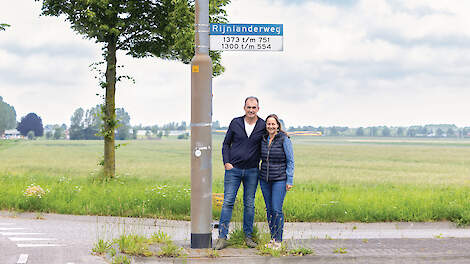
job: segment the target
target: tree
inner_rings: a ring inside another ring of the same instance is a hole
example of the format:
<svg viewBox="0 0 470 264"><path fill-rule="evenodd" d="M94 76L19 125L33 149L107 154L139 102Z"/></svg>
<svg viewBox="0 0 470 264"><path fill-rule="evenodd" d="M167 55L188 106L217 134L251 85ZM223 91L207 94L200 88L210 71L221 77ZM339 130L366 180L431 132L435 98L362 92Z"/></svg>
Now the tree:
<svg viewBox="0 0 470 264"><path fill-rule="evenodd" d="M359 127L356 131L356 136L364 136L364 131L363 127Z"/></svg>
<svg viewBox="0 0 470 264"><path fill-rule="evenodd" d="M12 129L16 127L16 112L13 106L11 106L5 102L4 102L2 97L0 95L0 135L2 135L3 134L5 130Z"/></svg>
<svg viewBox="0 0 470 264"><path fill-rule="evenodd" d="M55 126L53 136L54 139L56 140L64 138L64 131L65 131L63 127L61 126Z"/></svg>
<svg viewBox="0 0 470 264"><path fill-rule="evenodd" d="M119 124L117 128L117 136L116 134L117 139L122 140L129 139L130 137L130 131L131 127L130 122L130 115L123 109L125 108L117 108L116 111L117 121L118 119Z"/></svg>
<svg viewBox="0 0 470 264"><path fill-rule="evenodd" d="M1 23L0 26L0 31L5 31L7 27L11 27L10 26L9 24Z"/></svg>
<svg viewBox="0 0 470 264"><path fill-rule="evenodd" d="M82 108L78 108L73 114L71 118L71 123L70 127L69 134L71 140L77 140L84 139L83 128L84 130L84 120L83 122L84 111Z"/></svg>
<svg viewBox="0 0 470 264"><path fill-rule="evenodd" d="M465 127L462 129L462 133L463 137L470 137L470 127Z"/></svg>
<svg viewBox="0 0 470 264"><path fill-rule="evenodd" d="M446 135L447 133L447 137L455 137L456 135L455 130L451 128L448 129Z"/></svg>
<svg viewBox="0 0 470 264"><path fill-rule="evenodd" d="M329 131L330 132L329 135L334 136L338 136L339 134L338 130L337 128L333 126L333 127L330 128Z"/></svg>
<svg viewBox="0 0 470 264"><path fill-rule="evenodd" d="M378 128L376 127L370 127L370 136L377 136L378 132Z"/></svg>
<svg viewBox="0 0 470 264"><path fill-rule="evenodd" d="M105 81L100 82L101 87L105 89L105 104L103 108L103 116L104 126L102 132L105 144L104 149L104 177L115 177L115 128L117 124L115 112L115 96L116 82L125 77L116 75L117 63L116 51L121 50L134 57L140 58L152 55L163 59L178 60L188 64L194 55L194 0L60 0L43 0L41 15L56 16L64 16L72 25L73 29L87 38L92 39L103 45L103 58L106 64L106 70L104 75ZM227 22L226 13L223 7L228 4L231 0L211 0L210 10L211 22ZM224 69L220 63L220 53L210 52L213 64L213 75L216 76L222 73Z"/></svg>
<svg viewBox="0 0 470 264"><path fill-rule="evenodd" d="M155 135L157 134L160 129L158 125L153 125L151 128L152 133Z"/></svg>
<svg viewBox="0 0 470 264"><path fill-rule="evenodd" d="M27 116L21 118L21 122L18 125L17 130L22 134L20 135L27 136L29 131L33 131L35 137L42 137L43 135L44 130L42 122L42 120L39 116L34 113L30 113L26 115Z"/></svg>
<svg viewBox="0 0 470 264"><path fill-rule="evenodd" d="M47 132L46 130L45 137L46 135L46 139L52 139L53 137L53 132L49 130Z"/></svg>
<svg viewBox="0 0 470 264"><path fill-rule="evenodd" d="M83 133L84 139L89 140L95 140L103 138L99 135L100 133L100 129L103 125L103 121L100 117L101 113L101 105L96 105L96 106L86 110L84 120L84 128Z"/></svg>
<svg viewBox="0 0 470 264"><path fill-rule="evenodd" d="M82 139L89 140L93 140L102 139L99 133L104 121L100 118L101 112L101 105L97 105L85 111L83 108L78 108L74 113L71 118L70 133L70 140L78 140ZM65 123L63 126L65 131L66 128Z"/></svg>
<svg viewBox="0 0 470 264"><path fill-rule="evenodd" d="M391 133L391 130L386 126L384 126L382 130L382 136L386 137L390 137Z"/></svg>
<svg viewBox="0 0 470 264"><path fill-rule="evenodd" d="M176 129L177 130L186 130L187 128L186 122L184 121L182 121L180 126L179 124Z"/></svg>
<svg viewBox="0 0 470 264"><path fill-rule="evenodd" d="M424 126L419 126L418 132L420 135L418 136L427 136L428 132L428 129Z"/></svg>
<svg viewBox="0 0 470 264"><path fill-rule="evenodd" d="M28 140L33 140L35 139L35 135L34 131L30 130L29 132L28 130L26 137L27 135Z"/></svg>
<svg viewBox="0 0 470 264"><path fill-rule="evenodd" d="M220 123L218 120L212 123L212 129L216 130L219 129L220 129Z"/></svg>
<svg viewBox="0 0 470 264"><path fill-rule="evenodd" d="M401 137L404 136L405 132L404 128L400 127L397 129L397 136Z"/></svg>
<svg viewBox="0 0 470 264"><path fill-rule="evenodd" d="M416 135L416 128L412 127L410 127L407 131L407 136L411 137L415 137Z"/></svg>

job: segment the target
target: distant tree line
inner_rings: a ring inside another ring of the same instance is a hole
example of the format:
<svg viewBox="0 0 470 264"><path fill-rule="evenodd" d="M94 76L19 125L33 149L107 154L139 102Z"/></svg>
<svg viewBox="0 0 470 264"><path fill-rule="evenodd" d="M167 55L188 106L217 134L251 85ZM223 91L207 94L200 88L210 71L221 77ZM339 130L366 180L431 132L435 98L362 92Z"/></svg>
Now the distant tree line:
<svg viewBox="0 0 470 264"><path fill-rule="evenodd" d="M66 133L67 129L67 125L65 124L60 125L56 124L52 125L45 125L44 127L45 135L46 139L52 140L67 139Z"/></svg>
<svg viewBox="0 0 470 264"><path fill-rule="evenodd" d="M43 128L42 119L35 113L30 113L20 119L22 120L17 123L16 118L16 112L14 107L3 101L3 99L0 95L0 137L6 130L16 128L22 135L30 139L45 136L46 139L62 139L83 140L104 139L100 134L100 130L103 122L100 116L101 112L101 106L97 105L86 110L79 108L75 110L71 118L71 123L69 128L64 124L47 125ZM292 126L287 129L288 132L301 131L319 131L323 136L374 137L421 137L454 138L470 137L470 127L458 127L452 124L429 124L422 126L399 126L395 127L391 126L376 126L352 128L345 126L332 126L328 127L318 126ZM149 126L138 125L134 126L130 126L130 115L122 108L116 108L116 115L118 122L118 126L116 129L116 138L122 140L138 138L138 133L144 132L141 138L152 139L158 139L164 137L168 137L173 131L181 131L175 135L180 139L188 139L189 133L187 132L190 128L185 121L177 122L171 122L161 125L156 124ZM212 122L212 130L226 130L227 127L221 126L219 121Z"/></svg>
<svg viewBox="0 0 470 264"><path fill-rule="evenodd" d="M86 110L80 107L81 108L76 109L71 117L71 122L69 130L69 136L71 140L92 140L103 139L103 137L100 133L103 125L101 105L97 105ZM130 115L122 108L116 108L116 120L118 121L118 125L116 129L116 139L123 140L127 139L131 139L131 134Z"/></svg>
<svg viewBox="0 0 470 264"><path fill-rule="evenodd" d="M321 126L317 127L313 126L305 126L289 127L288 132L299 131L319 131L325 136L353 136L384 137L470 137L470 127L462 127L460 128L452 124L429 124L422 126L396 127L382 126L377 126L353 128L340 126L323 127Z"/></svg>
<svg viewBox="0 0 470 264"><path fill-rule="evenodd" d="M145 132L144 138L149 139L160 139L163 137L168 137L172 131L179 131L177 138L180 139L185 139L189 138L189 133L185 132L190 128L185 121L181 121L181 123L175 122L171 122L161 125L156 124L152 125L143 126L142 124L137 125L133 127L133 139L139 138L138 132L146 131Z"/></svg>

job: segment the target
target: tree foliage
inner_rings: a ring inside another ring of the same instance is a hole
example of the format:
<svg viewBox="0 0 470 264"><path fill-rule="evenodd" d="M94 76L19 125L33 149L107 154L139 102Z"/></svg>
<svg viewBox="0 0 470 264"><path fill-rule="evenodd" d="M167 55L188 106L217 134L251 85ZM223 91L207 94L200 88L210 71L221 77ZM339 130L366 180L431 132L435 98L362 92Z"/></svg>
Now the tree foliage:
<svg viewBox="0 0 470 264"><path fill-rule="evenodd" d="M390 137L391 136L391 132L390 129L386 126L385 125L382 129L382 136L386 137Z"/></svg>
<svg viewBox="0 0 470 264"><path fill-rule="evenodd" d="M101 135L98 135L100 128L102 125L102 120L100 119L101 107L100 105L96 105L96 106L86 110L86 112L83 108L79 108L75 110L71 118L70 131L70 140L91 140L102 139Z"/></svg>
<svg viewBox="0 0 470 264"><path fill-rule="evenodd" d="M69 135L71 140L73 140L84 139L83 134L84 123L83 122L84 110L81 108L77 108L74 112L71 118L71 122L69 130Z"/></svg>
<svg viewBox="0 0 470 264"><path fill-rule="evenodd" d="M23 136L27 136L30 131L34 132L34 136L37 137L42 137L44 132L43 123L42 125L42 120L37 114L33 113L29 113L24 117L22 117L20 122L18 125L17 129Z"/></svg>
<svg viewBox="0 0 470 264"><path fill-rule="evenodd" d="M356 131L356 136L364 136L364 131L363 127L359 127Z"/></svg>
<svg viewBox="0 0 470 264"><path fill-rule="evenodd" d="M66 124L58 125L60 124L49 124L44 126L45 135L46 139L52 140L52 139L56 140L61 139L66 139L66 135L65 132L67 128Z"/></svg>
<svg viewBox="0 0 470 264"><path fill-rule="evenodd" d="M15 128L16 126L16 112L14 108L14 107L3 101L3 99L0 95L0 136L6 130Z"/></svg>
<svg viewBox="0 0 470 264"><path fill-rule="evenodd" d="M0 31L5 31L7 27L10 27L10 25L5 23L0 23Z"/></svg>
<svg viewBox="0 0 470 264"><path fill-rule="evenodd" d="M65 130L64 126L55 126L54 129L53 138L56 140L60 139L64 139L65 137Z"/></svg>
<svg viewBox="0 0 470 264"><path fill-rule="evenodd" d="M30 132L29 130L26 136L29 140L33 140L35 139L35 135L34 131L30 130Z"/></svg>
<svg viewBox="0 0 470 264"><path fill-rule="evenodd" d="M102 43L106 45L115 44L115 49L126 51L127 54L137 58L155 56L163 59L176 60L189 64L194 54L194 20L195 0L34 0L42 2L42 15L55 16L64 15L66 20L70 22L72 29L89 39L93 39L98 43ZM210 23L227 23L225 7L231 0L210 0ZM220 75L224 70L220 62L220 52L210 52L213 63L214 76ZM105 46L103 50L107 50L110 46Z"/></svg>
<svg viewBox="0 0 470 264"><path fill-rule="evenodd" d="M131 134L130 131L132 128L130 124L130 115L123 109L125 108L117 108L116 111L116 117L118 121L117 133L116 138L120 140L124 140L129 139L131 138Z"/></svg>
<svg viewBox="0 0 470 264"><path fill-rule="evenodd" d="M121 50L134 57L140 58L150 56L155 56L163 59L176 60L189 63L194 54L194 16L195 4L194 0L43 0L42 9L42 15L57 16L64 16L66 20L70 22L73 29L82 35L99 43L103 44L103 57L106 64L105 82L101 82L101 86L105 89L105 102L103 114L104 129L102 134L105 142L104 155L104 176L109 177L115 177L115 129L117 125L115 106L115 96L116 82L120 80L116 75L117 62L116 51ZM223 9L231 0L210 0L210 22L226 22L226 13ZM224 69L220 64L220 53L210 52L213 62L213 75L216 76L222 73Z"/></svg>
<svg viewBox="0 0 470 264"><path fill-rule="evenodd" d="M83 122L84 124L84 129L83 133L84 139L102 139L101 135L99 135L100 130L103 125L103 120L99 117L102 115L101 110L101 105L96 105L96 106L86 110Z"/></svg>
<svg viewBox="0 0 470 264"><path fill-rule="evenodd" d="M102 105L97 105L86 110L79 108L75 110L71 118L70 131L70 140L89 140L104 139L100 134L100 130L103 125L103 121L100 117L102 114ZM117 139L129 139L130 135L129 130L131 129L130 122L130 115L126 112L124 108L116 108L116 117L118 121L119 125L117 127Z"/></svg>

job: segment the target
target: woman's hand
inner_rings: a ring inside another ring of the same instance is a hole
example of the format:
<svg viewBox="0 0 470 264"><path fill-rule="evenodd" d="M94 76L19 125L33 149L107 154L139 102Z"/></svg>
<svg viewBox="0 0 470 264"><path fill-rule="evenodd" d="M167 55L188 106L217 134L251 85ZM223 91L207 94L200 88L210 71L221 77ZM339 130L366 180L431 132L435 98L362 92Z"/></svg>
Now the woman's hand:
<svg viewBox="0 0 470 264"><path fill-rule="evenodd" d="M225 170L229 170L233 169L233 165L230 163L226 163L224 164Z"/></svg>
<svg viewBox="0 0 470 264"><path fill-rule="evenodd" d="M292 185L288 185L287 183L286 188L286 190L288 191L294 186Z"/></svg>

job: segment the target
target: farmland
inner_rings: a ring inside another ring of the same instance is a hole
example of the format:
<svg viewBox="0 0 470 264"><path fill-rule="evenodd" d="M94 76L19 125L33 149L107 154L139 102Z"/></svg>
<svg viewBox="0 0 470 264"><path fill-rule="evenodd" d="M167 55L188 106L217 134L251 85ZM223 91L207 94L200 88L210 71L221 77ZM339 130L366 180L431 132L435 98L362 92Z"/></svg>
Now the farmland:
<svg viewBox="0 0 470 264"><path fill-rule="evenodd" d="M449 220L462 224L470 224L470 140L385 138L379 140L371 138L299 137L293 138L296 165L293 191L288 193L284 206L287 221L359 221L363 222L398 221L430 221ZM189 219L190 197L190 159L189 141L164 138L163 140L117 142L122 145L116 152L117 179L109 182L96 181L100 172L98 163L101 158L103 146L101 141L49 141L45 140L8 142L0 140L0 208L6 210L22 210L71 214L114 215L179 219ZM221 159L221 136L213 136L213 192L223 192L223 165ZM256 220L264 221L264 204L259 190L256 199ZM28 187L37 185L44 189L44 195L40 198L24 195ZM219 217L220 209L213 208L214 219Z"/></svg>

